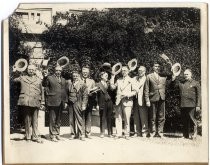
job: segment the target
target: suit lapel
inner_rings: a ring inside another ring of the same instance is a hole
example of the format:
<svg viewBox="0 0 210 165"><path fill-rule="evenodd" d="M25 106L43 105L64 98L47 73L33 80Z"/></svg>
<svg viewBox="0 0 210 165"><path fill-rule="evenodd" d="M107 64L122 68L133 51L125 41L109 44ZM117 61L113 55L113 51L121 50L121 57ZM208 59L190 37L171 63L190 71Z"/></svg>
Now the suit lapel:
<svg viewBox="0 0 210 165"><path fill-rule="evenodd" d="M81 82L76 82L78 83L74 84L74 87L78 93L79 90L81 85Z"/></svg>
<svg viewBox="0 0 210 165"><path fill-rule="evenodd" d="M59 83L58 79L54 74L53 77L56 83L60 85L62 81L62 77L61 79L61 82Z"/></svg>
<svg viewBox="0 0 210 165"><path fill-rule="evenodd" d="M127 77L123 83L123 79L121 82L122 86L121 84L121 91L122 91L127 87L130 82L128 78Z"/></svg>
<svg viewBox="0 0 210 165"><path fill-rule="evenodd" d="M99 86L103 92L104 93L106 93L106 90L103 84L101 83L103 82L99 82Z"/></svg>
<svg viewBox="0 0 210 165"><path fill-rule="evenodd" d="M24 76L24 81L31 84L37 80L38 79L34 76L32 77L26 76L25 78Z"/></svg>
<svg viewBox="0 0 210 165"><path fill-rule="evenodd" d="M157 83L159 83L159 80L156 78L155 73L152 73L151 78Z"/></svg>

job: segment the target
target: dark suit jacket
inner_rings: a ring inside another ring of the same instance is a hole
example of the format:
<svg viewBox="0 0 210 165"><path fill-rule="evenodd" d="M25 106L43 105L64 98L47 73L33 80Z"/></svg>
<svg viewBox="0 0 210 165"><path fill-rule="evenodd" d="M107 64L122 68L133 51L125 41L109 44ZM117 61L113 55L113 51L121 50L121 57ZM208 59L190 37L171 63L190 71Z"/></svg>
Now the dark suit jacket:
<svg viewBox="0 0 210 165"><path fill-rule="evenodd" d="M82 111L82 106L87 107L88 99L88 87L81 81L80 81L74 86L72 82L69 79L68 84L68 98L69 104L77 104L78 108L79 106Z"/></svg>
<svg viewBox="0 0 210 165"><path fill-rule="evenodd" d="M101 90L97 92L97 96L98 104L100 108L103 108L106 102L111 101L111 98L108 92L109 92L110 89L108 88L107 90L101 82L98 83L95 85L101 89Z"/></svg>
<svg viewBox="0 0 210 165"><path fill-rule="evenodd" d="M187 81L181 81L176 80L170 84L174 85L173 86L179 87L180 91L181 103L181 108L188 107L200 107L201 105L201 94L200 85L197 81L193 80Z"/></svg>
<svg viewBox="0 0 210 165"><path fill-rule="evenodd" d="M165 91L166 81L166 77L163 77L159 75L159 79L156 78L154 73L150 73L152 74L147 75L147 78L145 88L145 98L148 102L148 98L151 102L155 102L161 100L159 99L164 100L165 100Z"/></svg>
<svg viewBox="0 0 210 165"><path fill-rule="evenodd" d="M55 75L51 75L44 78L42 84L45 88L46 101L46 105L49 106L58 106L62 103L66 103L68 102L67 97L67 83L65 79L63 78L61 78L61 82L58 82L58 80Z"/></svg>

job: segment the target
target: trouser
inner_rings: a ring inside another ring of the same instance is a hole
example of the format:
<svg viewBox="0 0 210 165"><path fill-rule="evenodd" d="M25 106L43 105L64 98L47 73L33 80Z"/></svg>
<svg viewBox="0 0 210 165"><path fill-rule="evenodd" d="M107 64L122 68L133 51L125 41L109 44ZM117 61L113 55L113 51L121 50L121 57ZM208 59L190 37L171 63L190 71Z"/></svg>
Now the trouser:
<svg viewBox="0 0 210 165"><path fill-rule="evenodd" d="M91 124L92 114L93 104L91 103L91 99L89 98L88 104L86 110L82 113L83 115L84 124L84 128L83 129L85 130L85 134L90 134L91 132Z"/></svg>
<svg viewBox="0 0 210 165"><path fill-rule="evenodd" d="M82 111L81 106L81 104L77 102L76 102L72 105L73 109L74 118L75 120L74 119L75 128L75 132L76 136L84 136L85 132L84 122L84 118L83 118L85 115L85 111Z"/></svg>
<svg viewBox="0 0 210 165"><path fill-rule="evenodd" d="M63 106L61 102L60 106L50 106L48 107L49 113L49 130L50 138L54 138L56 136L60 135L61 118L61 116Z"/></svg>
<svg viewBox="0 0 210 165"><path fill-rule="evenodd" d="M183 136L187 138L189 138L190 131L191 125L192 122L193 126L193 134L197 134L197 122L195 118L195 107L184 107L186 108L181 108L181 113L183 125Z"/></svg>
<svg viewBox="0 0 210 165"><path fill-rule="evenodd" d="M146 106L141 106L137 105L136 107L135 105L134 112L134 128L135 132L137 135L141 135L143 133L148 133L148 110Z"/></svg>
<svg viewBox="0 0 210 165"><path fill-rule="evenodd" d="M124 106L122 103L122 101L120 104L116 106L116 110L115 114L116 120L115 125L116 123L117 136L122 136L122 123L124 120L124 130L125 136L129 136L130 130L129 131L130 127L130 121L132 106Z"/></svg>
<svg viewBox="0 0 210 165"><path fill-rule="evenodd" d="M99 107L100 121L100 130L101 134L104 134L105 132L105 123L107 123L107 125L108 135L112 135L112 127L111 118L113 106L111 101L107 101L109 102L105 102L104 107Z"/></svg>
<svg viewBox="0 0 210 165"><path fill-rule="evenodd" d="M38 107L21 106L20 108L23 110L24 115L25 131L25 136L27 140L32 139L34 140L39 138L38 123L38 111L39 111ZM32 130L31 132L31 128L32 126Z"/></svg>
<svg viewBox="0 0 210 165"><path fill-rule="evenodd" d="M68 108L69 119L70 131L70 135L75 135L76 134L75 127L75 115L73 105L71 102Z"/></svg>
<svg viewBox="0 0 210 165"><path fill-rule="evenodd" d="M152 102L151 101L151 105L149 113L150 127L151 132L155 132L154 131L157 133L163 133L163 131L165 120L165 100L158 100L160 101Z"/></svg>

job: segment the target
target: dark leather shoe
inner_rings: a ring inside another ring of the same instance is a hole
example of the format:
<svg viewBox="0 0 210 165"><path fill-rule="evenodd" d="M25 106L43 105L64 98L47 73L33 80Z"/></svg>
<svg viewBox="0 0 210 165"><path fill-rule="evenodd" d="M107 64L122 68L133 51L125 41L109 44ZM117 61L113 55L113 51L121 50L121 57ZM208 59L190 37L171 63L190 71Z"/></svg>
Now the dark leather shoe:
<svg viewBox="0 0 210 165"><path fill-rule="evenodd" d="M146 137L149 138L151 137L150 133L147 133Z"/></svg>
<svg viewBox="0 0 210 165"><path fill-rule="evenodd" d="M155 133L154 137L161 138L161 135L159 133Z"/></svg>
<svg viewBox="0 0 210 165"><path fill-rule="evenodd" d="M35 139L31 141L33 141L38 143L42 143L44 142L40 139Z"/></svg>

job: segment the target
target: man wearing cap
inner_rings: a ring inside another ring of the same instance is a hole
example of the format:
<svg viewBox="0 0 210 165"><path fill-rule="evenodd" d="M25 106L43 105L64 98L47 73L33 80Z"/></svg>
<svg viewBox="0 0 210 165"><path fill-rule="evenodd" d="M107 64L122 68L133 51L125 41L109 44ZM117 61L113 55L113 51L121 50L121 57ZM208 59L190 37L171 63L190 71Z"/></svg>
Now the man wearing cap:
<svg viewBox="0 0 210 165"><path fill-rule="evenodd" d="M91 88L92 90L95 86L95 82L94 80L90 78L90 70L89 66L83 66L82 69L82 80L87 87L88 89L88 102L86 110L85 110L83 118L85 123L84 125L85 133L86 138L92 138L90 137L91 133L91 127L92 111L93 107L96 103L96 95L94 94L90 94Z"/></svg>
<svg viewBox="0 0 210 165"><path fill-rule="evenodd" d="M84 82L82 80L81 82L80 76L78 71L73 71L72 75L73 79L73 82L69 81L68 84L68 92L69 110L69 115L73 115L74 116L69 116L70 122L70 139L77 138L79 138L84 141L85 135L85 128L84 126L85 122L83 118L84 114L85 116L85 111L87 106L88 100L88 89ZM75 125L75 128L71 128L74 127Z"/></svg>
<svg viewBox="0 0 210 165"><path fill-rule="evenodd" d="M115 83L114 81L115 75L112 74L110 81L110 86L112 90L117 89L116 102L115 101L116 106L115 111L116 123L115 121L117 133L116 138L120 138L121 137L123 132L122 129L122 123L124 120L125 130L125 138L128 139L129 139L130 126L130 122L131 112L133 105L133 96L137 95L136 94L136 92L133 87L133 81L128 74L129 73L129 69L128 66L123 66L121 71L123 77L118 79Z"/></svg>
<svg viewBox="0 0 210 165"><path fill-rule="evenodd" d="M56 66L54 70L54 74L48 76L45 74L44 73L44 78L42 83L45 88L46 98L46 105L48 106L49 114L49 130L50 138L53 142L57 142L58 140L62 140L60 136L61 115L63 108L64 110L67 106L68 99L67 98L67 83L65 79L61 77L62 68L58 65L59 66Z"/></svg>
<svg viewBox="0 0 210 165"><path fill-rule="evenodd" d="M160 67L160 65L158 61L155 61L153 64L153 73L147 75L147 79L146 81L147 85L145 87L145 94L146 104L149 106L151 104L149 111L149 123L150 131L151 133L155 132L154 138L155 137L162 137L165 120L165 95L166 85L166 81L171 74L171 72L161 72Z"/></svg>
<svg viewBox="0 0 210 165"><path fill-rule="evenodd" d="M184 72L184 81L180 81L176 80L176 76L173 75L172 81L171 85L179 88L180 92L181 102L180 106L181 108L181 113L183 125L183 134L184 138L190 138L195 139L197 135L197 122L194 115L195 111L200 111L201 103L201 95L200 86L199 82L196 81L192 79L192 73L191 69L186 69ZM191 131L190 125L192 121L193 125L193 132L191 137L190 135L190 129Z"/></svg>
<svg viewBox="0 0 210 165"><path fill-rule="evenodd" d="M146 83L146 77L145 72L146 74L146 69L144 66L140 66L138 69L138 76L136 76L133 78L134 82L134 88L136 91L136 97L134 97L134 106L133 110L134 116L134 128L136 135L140 137L144 135L147 137L150 137L150 135L148 127L148 107L150 106L150 102L146 102L145 95L145 90L144 90L147 84Z"/></svg>
<svg viewBox="0 0 210 165"><path fill-rule="evenodd" d="M27 69L27 75L24 75L14 79L15 82L20 83L21 87L21 89L18 101L18 105L23 112L24 113L25 133L25 138L28 142L29 141L31 140L40 143L44 142L39 138L38 123L38 114L39 108L42 108L44 103L44 96L42 88L41 79L39 79L36 75L35 77L36 67L33 65L29 65ZM32 126L32 133L30 128Z"/></svg>

